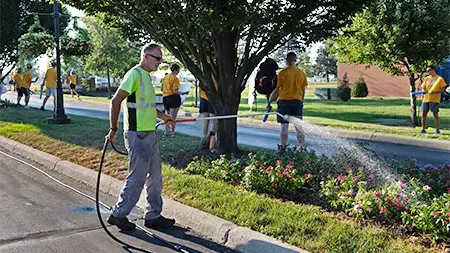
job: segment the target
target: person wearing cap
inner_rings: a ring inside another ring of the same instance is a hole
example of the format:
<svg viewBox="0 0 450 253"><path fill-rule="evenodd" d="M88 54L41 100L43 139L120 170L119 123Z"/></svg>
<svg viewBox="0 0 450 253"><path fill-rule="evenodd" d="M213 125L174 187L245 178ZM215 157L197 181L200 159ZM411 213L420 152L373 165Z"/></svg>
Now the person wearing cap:
<svg viewBox="0 0 450 253"><path fill-rule="evenodd" d="M269 104L278 98L277 105L277 112L283 115L287 115L303 119L303 104L306 88L308 85L305 72L295 65L298 56L293 52L289 52L287 55L286 60L287 67L278 74L277 82L277 86L270 96L269 99ZM277 120L281 125L280 137L281 141L281 148L285 149L287 144L289 123L282 116L277 116ZM301 125L295 124L295 130L296 128L298 142L300 147L305 147L305 137Z"/></svg>

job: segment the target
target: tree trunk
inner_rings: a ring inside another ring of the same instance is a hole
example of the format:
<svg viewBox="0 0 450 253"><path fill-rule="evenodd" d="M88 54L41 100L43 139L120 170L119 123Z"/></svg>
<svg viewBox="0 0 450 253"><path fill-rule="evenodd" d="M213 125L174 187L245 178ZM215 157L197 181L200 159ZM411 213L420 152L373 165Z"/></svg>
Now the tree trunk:
<svg viewBox="0 0 450 253"><path fill-rule="evenodd" d="M236 64L234 61L237 56L237 50L235 46L237 39L237 31L226 33L221 33L215 34L216 43L215 45L215 49L217 57L217 67L219 75L218 85L219 89L217 94L208 93L212 95L210 100L215 110L217 115L237 115L240 101L240 86L242 82L242 79L236 78ZM221 153L229 154L238 152L237 139L237 118L232 119L218 120L217 125L217 142L218 148ZM212 83L208 86L214 89Z"/></svg>
<svg viewBox="0 0 450 253"><path fill-rule="evenodd" d="M411 121L411 127L419 126L420 125L418 121L417 114L417 105L416 107L417 96L415 95L411 95L411 99L410 103L411 107L411 113L410 117ZM410 91L412 92L416 91L415 83L415 79L414 74L412 74L409 76L410 82Z"/></svg>
<svg viewBox="0 0 450 253"><path fill-rule="evenodd" d="M229 154L238 152L237 139L237 118L233 118L231 119L219 120L217 126L218 126L217 131L217 142L218 148L221 153ZM219 115L238 115L238 108L239 104L233 105L231 100L230 102L223 110L219 110Z"/></svg>

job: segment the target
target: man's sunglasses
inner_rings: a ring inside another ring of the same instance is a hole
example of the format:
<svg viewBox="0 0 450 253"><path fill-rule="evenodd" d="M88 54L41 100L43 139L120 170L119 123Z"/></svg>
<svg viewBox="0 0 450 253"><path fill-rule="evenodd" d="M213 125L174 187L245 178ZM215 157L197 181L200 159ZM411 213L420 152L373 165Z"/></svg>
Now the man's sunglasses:
<svg viewBox="0 0 450 253"><path fill-rule="evenodd" d="M162 57L158 57L148 53L145 53L148 55L152 57L158 61L162 61L163 58Z"/></svg>

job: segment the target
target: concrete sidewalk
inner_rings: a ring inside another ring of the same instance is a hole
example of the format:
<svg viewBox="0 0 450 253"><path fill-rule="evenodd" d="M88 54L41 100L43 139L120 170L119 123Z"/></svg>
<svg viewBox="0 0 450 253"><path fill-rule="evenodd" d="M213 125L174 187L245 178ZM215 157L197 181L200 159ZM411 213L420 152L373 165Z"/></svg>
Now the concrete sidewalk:
<svg viewBox="0 0 450 253"><path fill-rule="evenodd" d="M248 253L275 252L279 253L308 252L301 249L285 243L258 232L252 230L248 228L239 226L233 223L207 213L188 206L163 196L164 202L163 215L175 218L178 223L185 227L191 228L195 232L229 248L236 251ZM61 159L57 157L35 149L4 137L0 136L0 145L6 149L18 155L26 157L42 165L46 168L55 171L94 188L96 187L97 172L95 171ZM101 191L114 196L118 196L124 182L106 175L102 175L101 182ZM145 194L143 190L137 206L143 209L145 208Z"/></svg>

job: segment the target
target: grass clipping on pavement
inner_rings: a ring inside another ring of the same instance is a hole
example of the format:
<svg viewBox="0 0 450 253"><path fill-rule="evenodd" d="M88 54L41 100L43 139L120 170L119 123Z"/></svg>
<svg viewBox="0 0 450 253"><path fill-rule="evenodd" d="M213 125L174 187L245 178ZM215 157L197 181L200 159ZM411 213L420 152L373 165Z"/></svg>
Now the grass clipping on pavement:
<svg viewBox="0 0 450 253"><path fill-rule="evenodd" d="M358 221L339 214L331 213L324 211L320 207L283 202L240 189L223 182L218 182L198 176L188 175L172 168L165 161L163 165L164 185L164 194L168 197L235 223L269 235L309 251L318 252L420 252L428 251L439 253L439 249L426 248L413 237L394 236L385 229L369 225L361 225ZM0 135L83 166L97 170L102 146L109 126L107 121L82 117L71 116L72 123L68 125L49 125L45 123L45 118L53 116L50 112L42 112L34 109L12 108L0 109ZM199 147L201 139L178 134L176 138L160 141L160 149L164 161L169 154ZM104 173L122 180L127 176L127 158L113 152L108 152L105 159ZM117 136L117 146L123 150L122 133Z"/></svg>

